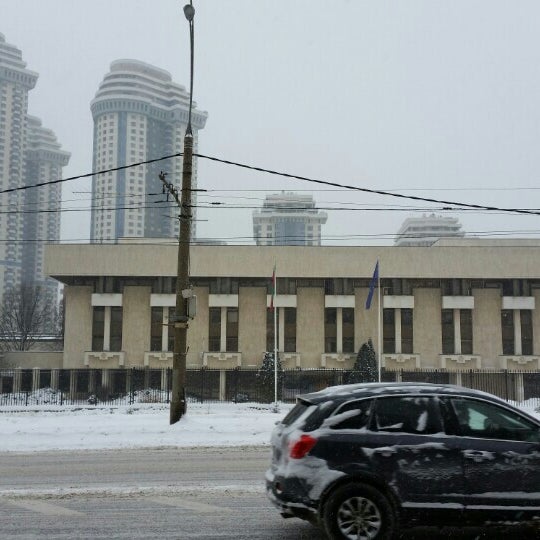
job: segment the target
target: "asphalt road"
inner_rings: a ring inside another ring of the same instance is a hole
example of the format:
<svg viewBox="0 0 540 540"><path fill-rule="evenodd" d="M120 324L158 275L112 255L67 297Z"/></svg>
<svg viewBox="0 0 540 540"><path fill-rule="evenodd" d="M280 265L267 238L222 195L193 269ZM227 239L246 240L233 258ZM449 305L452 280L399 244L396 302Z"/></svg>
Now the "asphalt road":
<svg viewBox="0 0 540 540"><path fill-rule="evenodd" d="M209 448L171 449L158 449L74 452L6 453L0 456L0 538L4 540L43 539L162 539L311 540L323 540L324 536L311 525L296 519L283 520L267 500L264 492L263 475L269 460L269 448ZM490 539L527 538L523 529L446 529L440 530L423 528L406 531L403 539Z"/></svg>

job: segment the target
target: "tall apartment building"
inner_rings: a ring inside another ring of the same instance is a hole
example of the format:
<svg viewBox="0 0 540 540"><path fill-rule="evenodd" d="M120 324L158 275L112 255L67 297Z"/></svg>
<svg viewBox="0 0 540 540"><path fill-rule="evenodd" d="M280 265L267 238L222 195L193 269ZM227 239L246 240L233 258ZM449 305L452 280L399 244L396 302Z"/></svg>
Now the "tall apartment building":
<svg viewBox="0 0 540 540"><path fill-rule="evenodd" d="M68 163L69 153L61 151L54 135L50 130L44 129L37 118L28 117L28 93L36 84L38 74L27 69L20 50L5 41L5 37L0 33L0 191L17 188L61 177L61 168ZM60 235L59 226L60 215L54 211L40 214L22 211L34 209L44 209L46 204L53 202L53 210L58 209L60 202L60 187L47 187L0 193L0 204L3 211L0 216L0 300L10 288L18 288L21 283L42 284L45 278L43 272L43 243L38 240L57 241Z"/></svg>
<svg viewBox="0 0 540 540"><path fill-rule="evenodd" d="M0 34L0 190L22 187L25 181L25 157L27 122L28 92L35 86L38 74L27 69L20 50L6 42L4 36ZM1 296L7 289L18 286L21 281L22 240L24 214L17 212L24 202L25 194L24 190L0 194L0 203L2 208L10 212L0 213L0 230L1 234L0 251L0 272Z"/></svg>
<svg viewBox="0 0 540 540"><path fill-rule="evenodd" d="M118 60L113 62L99 87L91 106L94 123L93 172L119 167L183 152L183 141L188 120L189 94L184 87L172 81L169 72L137 60ZM179 232L178 208L174 205L155 204L165 200L159 175L160 171L167 171L167 181L181 187L182 157L98 175L93 177L92 189L93 207L91 218L91 242L115 242L122 237L135 237L170 238L177 237ZM196 109L193 103L192 120L194 152L197 151L198 131L206 125L207 113ZM193 159L192 188L197 189L197 160ZM196 237L195 207L193 208L192 237ZM192 203L196 205L196 191L192 192Z"/></svg>
<svg viewBox="0 0 540 540"><path fill-rule="evenodd" d="M417 217L412 217L405 219L397 233L394 243L397 246L429 246L441 238L454 237L465 237L465 232L461 229L461 225L458 219L453 217L431 214Z"/></svg>
<svg viewBox="0 0 540 540"><path fill-rule="evenodd" d="M59 240L60 236L61 184L55 183L36 188L25 190L25 206L28 210L24 218L22 256L22 280L26 283L33 282L44 290L51 301L55 301L58 288L58 282L45 276L43 270L44 249L46 243ZM49 182L62 177L62 168L69 163L70 153L63 150L58 142L54 133L49 129L43 127L40 119L28 115L27 120L26 179L32 184ZM46 212L33 211L42 209L47 210Z"/></svg>
<svg viewBox="0 0 540 540"><path fill-rule="evenodd" d="M317 209L312 196L288 192L284 192L277 194L266 195L262 208L253 212L253 234L257 245L304 245L317 246L321 245L321 227L327 220L327 214Z"/></svg>

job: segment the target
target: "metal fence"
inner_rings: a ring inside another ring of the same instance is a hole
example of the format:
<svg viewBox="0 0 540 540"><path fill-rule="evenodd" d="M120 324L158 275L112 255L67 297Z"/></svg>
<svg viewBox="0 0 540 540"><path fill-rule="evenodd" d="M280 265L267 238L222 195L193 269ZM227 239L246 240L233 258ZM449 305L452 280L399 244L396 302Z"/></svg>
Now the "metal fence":
<svg viewBox="0 0 540 540"><path fill-rule="evenodd" d="M0 406L63 405L130 405L138 403L168 403L171 395L172 370L132 368L100 370L89 369L57 370L32 369L0 370ZM382 369L382 381L424 382L454 384L486 391L509 401L521 403L525 402L534 407L540 406L540 372L489 371L485 370L450 371L436 370L393 371ZM274 378L272 373L251 369L222 370L202 368L187 370L186 389L188 400L192 402L244 402L267 403L274 401ZM359 381L359 373L351 370L325 369L293 369L279 372L278 399L285 402L293 402L298 394L313 392L330 386Z"/></svg>

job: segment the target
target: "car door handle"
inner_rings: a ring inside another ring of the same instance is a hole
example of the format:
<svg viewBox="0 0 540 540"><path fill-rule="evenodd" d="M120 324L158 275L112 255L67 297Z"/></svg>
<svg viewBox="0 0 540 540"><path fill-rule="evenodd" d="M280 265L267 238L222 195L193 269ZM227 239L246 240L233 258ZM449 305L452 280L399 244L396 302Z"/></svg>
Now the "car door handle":
<svg viewBox="0 0 540 540"><path fill-rule="evenodd" d="M493 453L485 451L468 450L463 451L463 456L467 459L477 462L492 460L494 459Z"/></svg>

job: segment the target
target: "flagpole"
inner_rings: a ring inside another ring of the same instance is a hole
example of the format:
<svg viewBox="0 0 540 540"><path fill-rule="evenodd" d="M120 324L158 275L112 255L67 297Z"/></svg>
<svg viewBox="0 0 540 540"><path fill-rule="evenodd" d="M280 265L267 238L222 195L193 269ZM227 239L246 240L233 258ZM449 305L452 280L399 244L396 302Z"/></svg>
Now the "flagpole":
<svg viewBox="0 0 540 540"><path fill-rule="evenodd" d="M274 298L274 303L273 307L274 315L274 377L275 397L274 401L277 408L278 396L278 351L277 328L277 307L275 304L275 299L277 296L277 276L275 270L276 266L274 264L274 292L273 290Z"/></svg>
<svg viewBox="0 0 540 540"><path fill-rule="evenodd" d="M381 336L381 298L380 275L380 265L379 267L377 289L378 287L378 382L381 382L381 370L382 359ZM379 262L377 260L377 265Z"/></svg>

